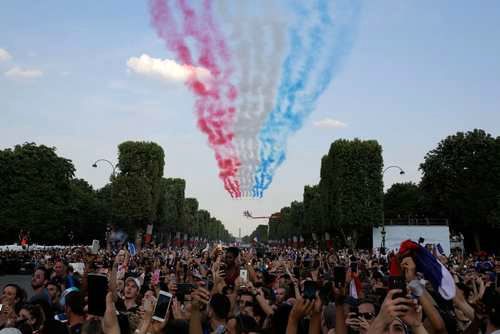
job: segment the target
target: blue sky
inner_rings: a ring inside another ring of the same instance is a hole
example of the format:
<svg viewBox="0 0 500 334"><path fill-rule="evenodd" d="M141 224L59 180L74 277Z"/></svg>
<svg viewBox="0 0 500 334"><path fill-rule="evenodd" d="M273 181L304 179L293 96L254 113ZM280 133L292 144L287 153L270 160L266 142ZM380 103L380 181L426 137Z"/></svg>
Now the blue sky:
<svg viewBox="0 0 500 334"><path fill-rule="evenodd" d="M195 197L236 236L241 226L242 234L250 233L259 222L245 220L241 213L247 209L258 215L271 213L294 200L301 200L304 185L318 182L321 156L327 152L331 142L339 138L377 139L383 145L385 165L398 164L408 173L402 177L396 172L388 172L384 179L386 186L398 181L419 181L418 163L444 137L457 131L482 128L496 136L500 134L500 1L456 1L364 1L358 30L354 45L339 74L319 101L316 109L300 131L289 140L287 160L278 171L270 188L262 200L231 200L217 177L215 160L204 136L196 129L192 95L182 84L153 79L127 71L127 59L145 54L158 58L172 58L150 26L147 1L3 1L0 5L0 48L11 56L0 55L0 147L4 148L28 141L57 147L59 154L73 160L79 176L99 188L106 182L110 171L104 166L94 170L90 164L99 157L116 161L116 146L124 140L152 140L163 146L166 156L165 176L181 177L187 180L187 195ZM338 120L348 125L340 128L316 128L313 123L326 118Z"/></svg>

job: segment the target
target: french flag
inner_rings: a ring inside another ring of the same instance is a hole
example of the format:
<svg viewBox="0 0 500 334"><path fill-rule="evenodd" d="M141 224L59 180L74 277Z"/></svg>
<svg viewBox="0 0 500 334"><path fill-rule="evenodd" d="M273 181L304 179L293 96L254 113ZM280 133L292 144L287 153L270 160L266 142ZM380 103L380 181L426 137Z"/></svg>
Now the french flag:
<svg viewBox="0 0 500 334"><path fill-rule="evenodd" d="M456 289L454 280L451 274L443 264L426 249L418 244L410 240L405 240L401 245L399 251L399 256L407 253L411 253L416 266L416 271L422 273L425 279L429 281L435 290L439 292L442 297L446 300L450 300L455 297Z"/></svg>

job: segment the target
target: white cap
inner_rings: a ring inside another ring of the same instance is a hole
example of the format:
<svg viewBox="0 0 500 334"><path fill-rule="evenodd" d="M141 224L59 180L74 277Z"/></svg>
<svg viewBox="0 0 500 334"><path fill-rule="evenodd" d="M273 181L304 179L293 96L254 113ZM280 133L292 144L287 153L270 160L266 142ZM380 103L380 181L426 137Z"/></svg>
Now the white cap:
<svg viewBox="0 0 500 334"><path fill-rule="evenodd" d="M139 290L141 289L141 284L139 279L131 276L129 276L125 281L125 283L130 280L132 280L136 285Z"/></svg>

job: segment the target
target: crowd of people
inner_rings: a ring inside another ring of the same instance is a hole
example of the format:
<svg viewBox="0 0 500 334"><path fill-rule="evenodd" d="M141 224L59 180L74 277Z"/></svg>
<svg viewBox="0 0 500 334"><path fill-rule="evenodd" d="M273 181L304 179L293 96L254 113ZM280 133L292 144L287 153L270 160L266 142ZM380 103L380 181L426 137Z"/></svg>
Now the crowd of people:
<svg viewBox="0 0 500 334"><path fill-rule="evenodd" d="M199 247L144 248L130 253L127 249L94 251L85 247L33 251L25 250L0 254L0 258L28 257L34 265L30 291L25 291L15 281L2 286L0 318L0 333L107 333L186 333L195 334L284 333L339 334L392 333L440 334L469 333L500 334L499 258L483 253L474 256L448 255L430 251L410 240L403 242L398 252L372 252L360 250L343 250L257 246L241 248L216 244Z"/></svg>

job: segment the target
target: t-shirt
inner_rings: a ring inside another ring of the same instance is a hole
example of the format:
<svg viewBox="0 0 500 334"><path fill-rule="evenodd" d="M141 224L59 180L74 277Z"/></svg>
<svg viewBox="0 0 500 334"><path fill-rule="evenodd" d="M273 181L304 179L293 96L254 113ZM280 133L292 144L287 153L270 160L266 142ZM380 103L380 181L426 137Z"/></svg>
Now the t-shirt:
<svg viewBox="0 0 500 334"><path fill-rule="evenodd" d="M29 301L30 304L36 303L36 301L42 300L46 301L49 305L50 307L52 304L50 298L50 297L46 288L44 288L41 292L32 296Z"/></svg>
<svg viewBox="0 0 500 334"><path fill-rule="evenodd" d="M122 299L118 299L120 300L116 301L115 306L117 311L123 313L134 313L138 312L139 308L139 306L137 305L129 309L127 309L125 304L123 300Z"/></svg>

